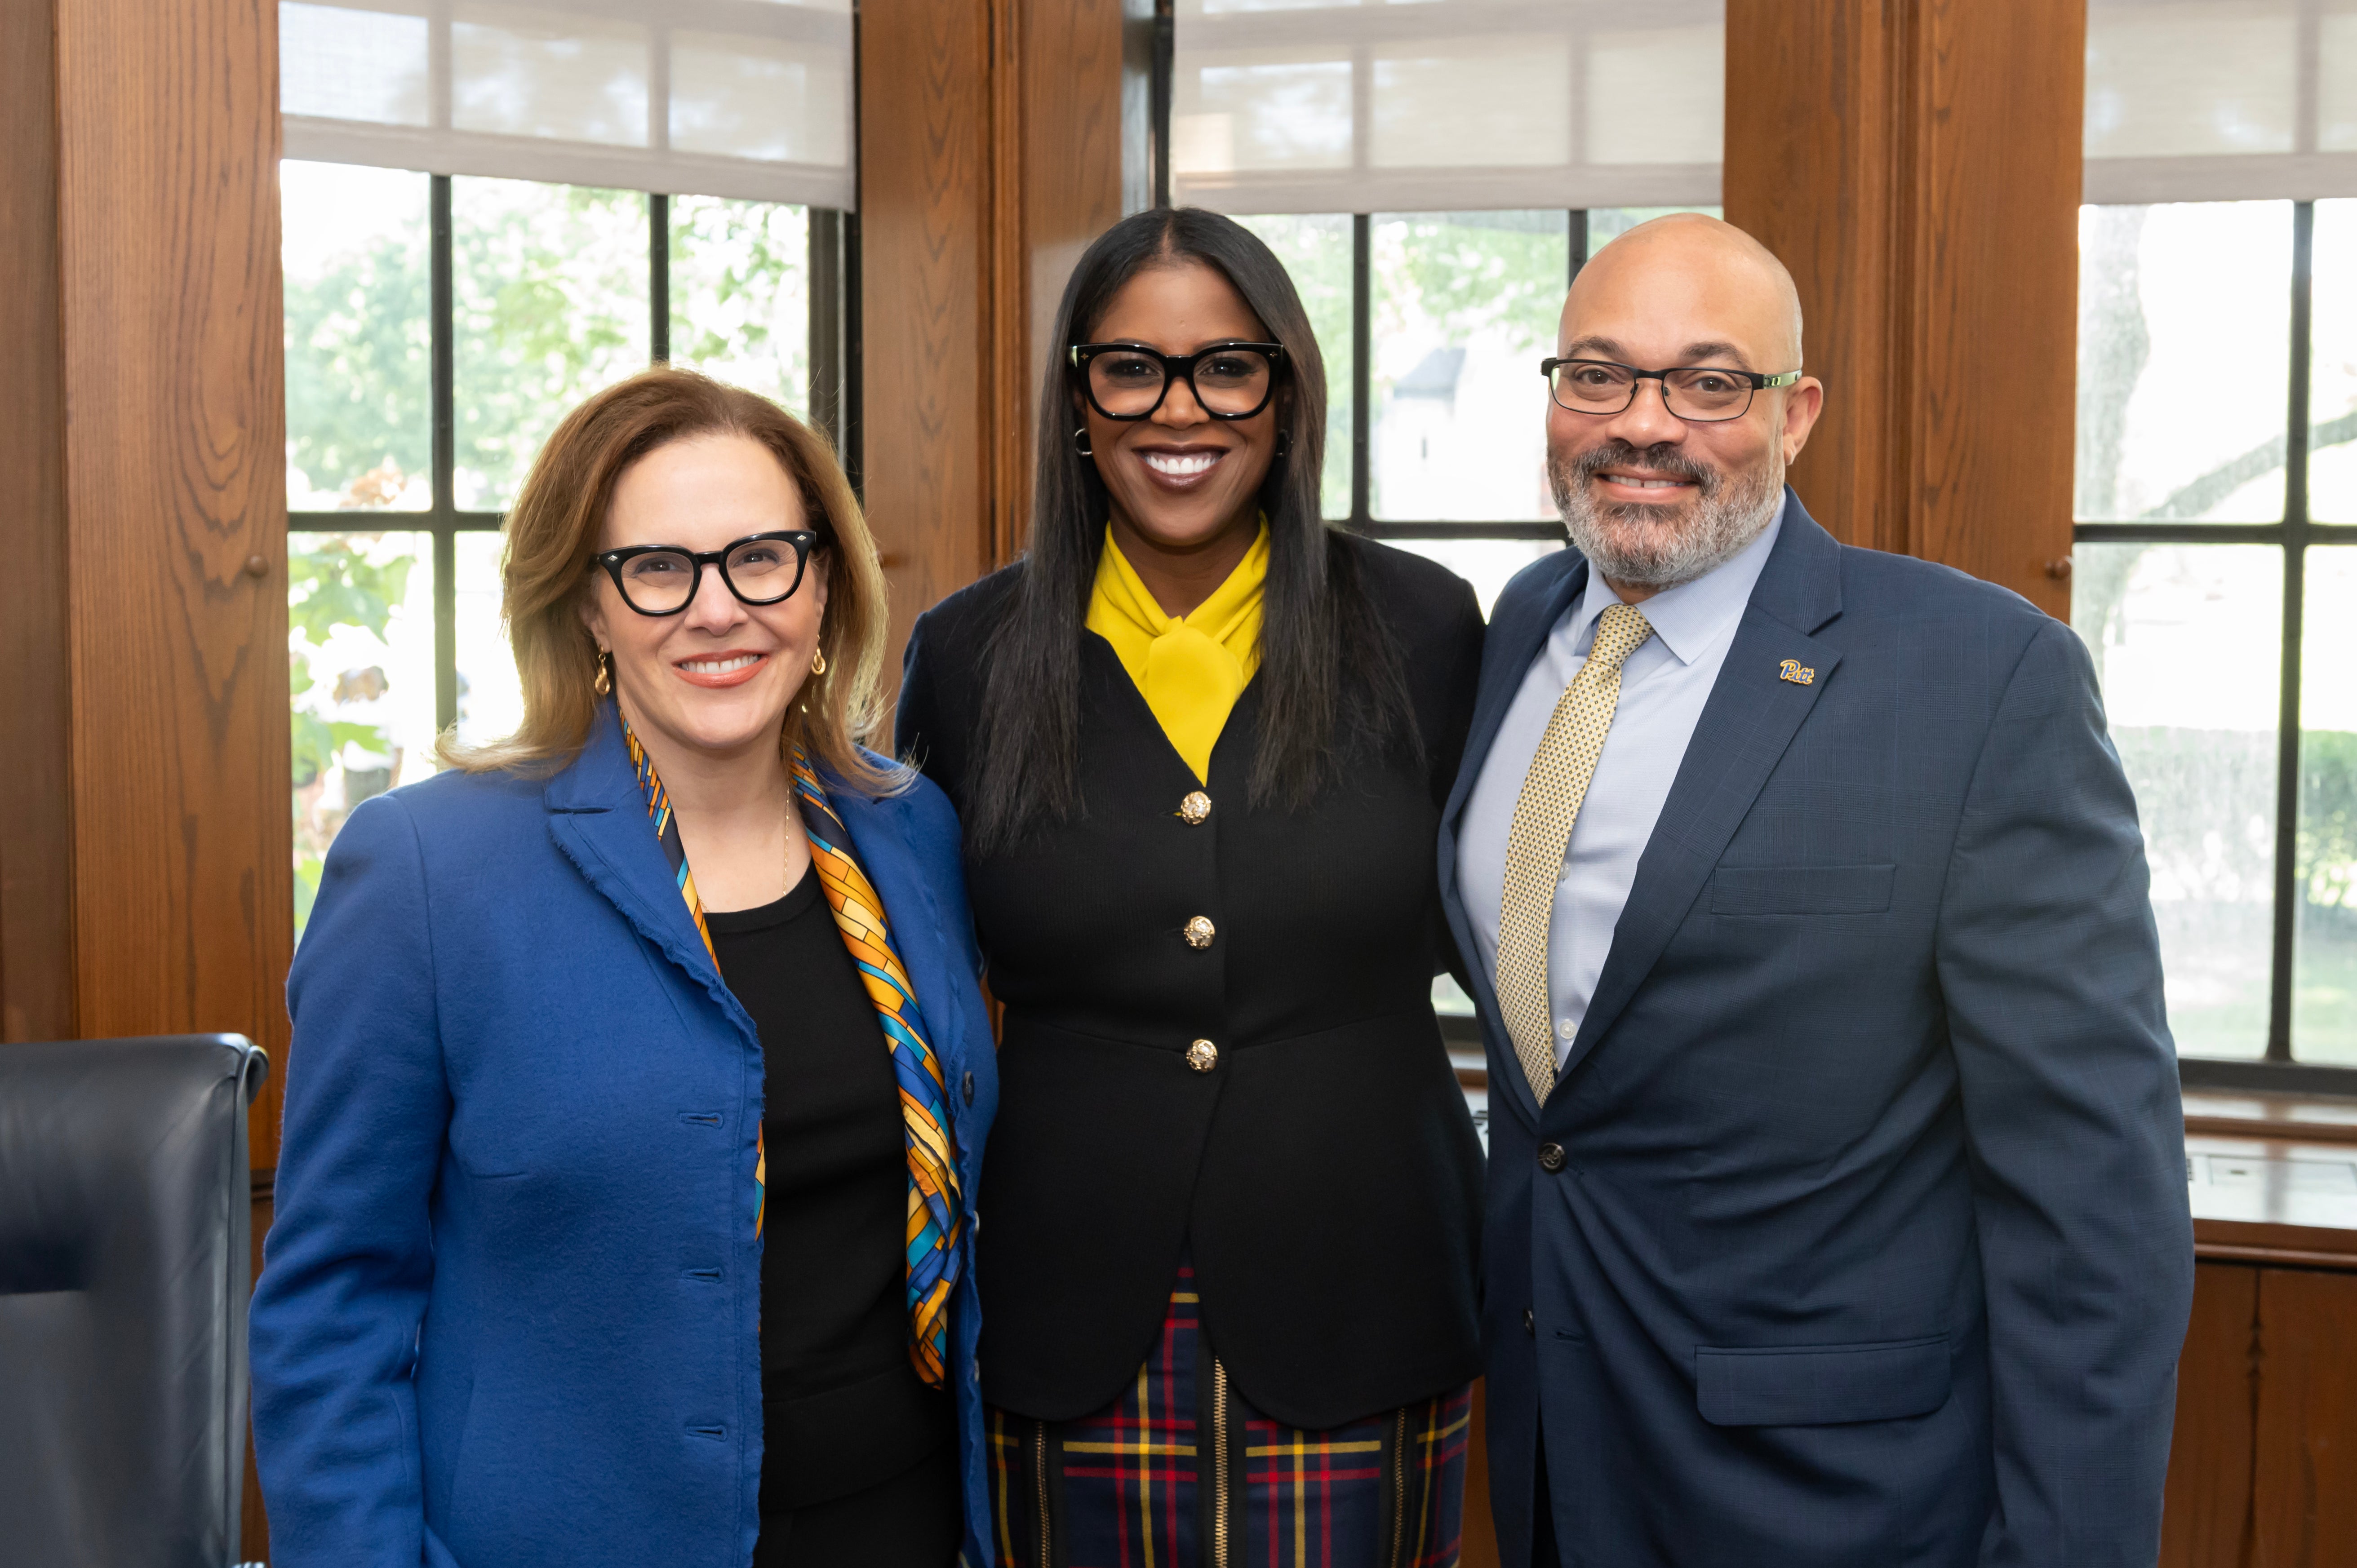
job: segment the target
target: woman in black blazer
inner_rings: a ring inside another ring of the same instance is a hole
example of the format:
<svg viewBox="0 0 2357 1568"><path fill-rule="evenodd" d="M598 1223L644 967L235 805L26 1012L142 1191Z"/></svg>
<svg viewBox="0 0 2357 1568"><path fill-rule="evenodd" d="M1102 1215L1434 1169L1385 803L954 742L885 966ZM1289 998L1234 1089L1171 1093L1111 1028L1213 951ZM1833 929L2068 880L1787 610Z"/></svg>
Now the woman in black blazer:
<svg viewBox="0 0 2357 1568"><path fill-rule="evenodd" d="M1126 219L1091 246L1064 293L1046 393L1029 554L925 614L909 642L899 721L901 753L946 789L964 821L972 905L1004 1024L987 1223L977 1222L997 1555L1007 1563L1328 1562L1354 1568L1455 1562L1470 1382L1480 1368L1475 1286L1482 1155L1429 1003L1447 940L1437 910L1435 828L1469 725L1483 627L1469 585L1437 565L1321 524L1318 487L1327 403L1318 347L1283 266L1247 230L1207 211L1160 209Z"/></svg>

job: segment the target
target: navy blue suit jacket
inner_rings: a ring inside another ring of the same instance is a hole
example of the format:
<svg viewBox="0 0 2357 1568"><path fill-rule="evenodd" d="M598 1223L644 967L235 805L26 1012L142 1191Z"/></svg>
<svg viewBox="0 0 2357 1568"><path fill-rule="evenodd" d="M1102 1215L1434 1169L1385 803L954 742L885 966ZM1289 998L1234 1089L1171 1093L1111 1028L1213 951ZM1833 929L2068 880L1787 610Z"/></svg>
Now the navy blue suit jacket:
<svg viewBox="0 0 2357 1568"><path fill-rule="evenodd" d="M744 1568L755 1546L762 1437L755 1138L764 1106L763 1053L754 1024L722 981L679 893L608 701L578 760L547 779L449 772L362 803L336 839L289 983L294 1025L274 1218L251 1311L253 1425L276 1564L397 1568ZM830 795L884 907L945 1075L965 1194L974 1201L996 1090L993 1045L963 889L958 823L942 792L920 778L905 794L872 800L836 785ZM989 1564L970 1225L950 1333L971 1565Z"/></svg>
<svg viewBox="0 0 2357 1568"><path fill-rule="evenodd" d="M1491 1068L1491 1176L1485 1240L1489 1477L1505 1563L1530 1563L1538 1423L1562 1562L1600 1568L2036 1564L2072 1568L2153 1563L2193 1266L2179 1092L2135 803L2106 733L2090 660L2073 633L2012 594L1921 560L1839 546L1788 493L1781 533L1759 581L1648 845L1568 1063L1544 1107L1534 1103L1474 950L1455 869L1463 806L1518 685L1587 574L1570 550L1522 572L1496 604L1469 749L1441 830L1445 906L1476 984Z"/></svg>

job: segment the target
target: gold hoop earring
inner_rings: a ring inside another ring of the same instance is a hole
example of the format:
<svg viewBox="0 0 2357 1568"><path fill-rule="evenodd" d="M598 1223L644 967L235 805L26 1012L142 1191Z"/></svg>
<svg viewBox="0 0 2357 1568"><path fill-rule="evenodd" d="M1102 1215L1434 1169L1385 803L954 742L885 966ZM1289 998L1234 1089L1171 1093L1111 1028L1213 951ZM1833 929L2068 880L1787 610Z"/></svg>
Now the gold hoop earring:
<svg viewBox="0 0 2357 1568"><path fill-rule="evenodd" d="M601 648L597 651L598 667L593 682L593 689L600 697L610 694L612 688L610 650Z"/></svg>
<svg viewBox="0 0 2357 1568"><path fill-rule="evenodd" d="M823 650L814 652L811 671L813 676L823 676L828 667Z"/></svg>

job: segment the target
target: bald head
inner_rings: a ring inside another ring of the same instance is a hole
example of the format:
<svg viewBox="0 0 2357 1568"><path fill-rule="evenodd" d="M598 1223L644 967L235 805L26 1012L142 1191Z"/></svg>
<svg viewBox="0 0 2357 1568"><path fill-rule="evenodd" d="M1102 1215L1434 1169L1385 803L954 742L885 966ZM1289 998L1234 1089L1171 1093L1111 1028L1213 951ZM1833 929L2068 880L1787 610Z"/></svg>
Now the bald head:
<svg viewBox="0 0 2357 1568"><path fill-rule="evenodd" d="M1742 356L1738 367L1776 374L1802 367L1803 318L1797 292L1787 268L1764 246L1740 229L1707 215L1677 212L1638 225L1607 243L1581 270L1566 303L1562 325L1563 351L1572 356L1592 352L1602 344L1582 340L1608 338L1626 349L1634 323L1651 323L1649 338L1675 339L1678 354L1636 360L1618 352L1598 355L1653 367L1717 359L1729 348ZM1685 352L1706 345L1717 352Z"/></svg>

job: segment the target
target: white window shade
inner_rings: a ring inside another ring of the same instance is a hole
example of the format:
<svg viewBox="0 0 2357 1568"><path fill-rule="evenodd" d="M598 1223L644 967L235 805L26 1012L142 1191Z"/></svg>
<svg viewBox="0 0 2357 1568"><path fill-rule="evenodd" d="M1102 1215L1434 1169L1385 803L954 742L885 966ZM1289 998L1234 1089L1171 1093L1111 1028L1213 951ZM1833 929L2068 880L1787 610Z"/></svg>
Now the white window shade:
<svg viewBox="0 0 2357 1568"><path fill-rule="evenodd" d="M849 209L854 205L851 0L339 0L328 5L284 0L279 8L285 154L289 158Z"/></svg>
<svg viewBox="0 0 2357 1568"><path fill-rule="evenodd" d="M1719 201L1724 90L1724 0L1177 0L1171 144L1174 200L1237 213L1417 211L1710 205Z"/></svg>
<svg viewBox="0 0 2357 1568"><path fill-rule="evenodd" d="M2357 196L2357 0L2089 0L2084 138L2084 198L2088 202L2128 204L2252 199L2305 199Z"/></svg>

